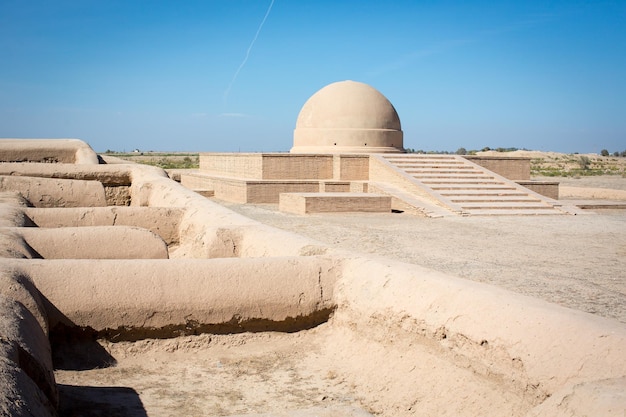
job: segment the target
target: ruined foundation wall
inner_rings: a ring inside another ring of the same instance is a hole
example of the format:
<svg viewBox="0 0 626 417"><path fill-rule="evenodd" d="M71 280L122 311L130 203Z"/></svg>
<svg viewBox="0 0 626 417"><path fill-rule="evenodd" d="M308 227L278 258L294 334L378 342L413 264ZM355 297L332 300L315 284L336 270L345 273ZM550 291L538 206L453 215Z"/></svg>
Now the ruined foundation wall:
<svg viewBox="0 0 626 417"><path fill-rule="evenodd" d="M460 369L469 369L518 395L527 406L538 406L529 415L559 415L561 407L574 406L573 415L583 415L575 404L602 409L605 399L596 391L606 384L626 388L626 329L615 321L576 311L479 283L464 280L418 266L383 260L371 260L356 257L344 261L344 269L336 291L336 301L339 307L332 322L339 326L348 326L358 337L364 337L363 343L371 343L370 337L378 334L399 339L407 338ZM456 402L459 398L443 395L441 407ZM565 406L561 399L569 395L577 401ZM378 369L380 381L389 377L384 369ZM540 406L546 399L557 396L560 400L551 400ZM431 374L443 374L433 367ZM370 367L357 372L373 372ZM576 392L577 385L588 387ZM613 398L618 404L625 399Z"/></svg>
<svg viewBox="0 0 626 417"><path fill-rule="evenodd" d="M63 324L70 326L89 327L104 334L111 330L149 334L151 330L154 337L187 327L193 332L194 326L223 325L243 328L247 325L254 326L255 322L286 322L284 326L297 328L299 321L306 322L308 317L327 310L327 315L334 306L333 290L339 269L337 261L318 257L191 260L58 260L6 261L12 267L31 277L38 289L62 315L50 315L50 328Z"/></svg>
<svg viewBox="0 0 626 417"><path fill-rule="evenodd" d="M168 259L168 249L166 243L157 235L149 230L132 226L102 226L88 227L43 228L36 227L18 228L13 229L15 233L20 235L31 248L43 259Z"/></svg>
<svg viewBox="0 0 626 417"><path fill-rule="evenodd" d="M98 155L91 148L88 144L80 140L74 139L0 139L0 161L9 162L61 163L78 164L99 164Z"/></svg>
<svg viewBox="0 0 626 417"><path fill-rule="evenodd" d="M3 265L0 271L0 340L0 410L3 415L12 416L25 416L50 417L55 415L58 404L58 392L54 377L50 345L48 339L49 330L47 313L39 292L27 276Z"/></svg>
<svg viewBox="0 0 626 417"><path fill-rule="evenodd" d="M24 208L22 211L35 226L43 228L79 227L100 226L133 226L147 229L157 234L169 245L177 244L179 240L179 227L181 219L184 213L184 209L168 207L82 207L78 208Z"/></svg>
<svg viewBox="0 0 626 417"><path fill-rule="evenodd" d="M0 176L0 192L13 191L19 192L30 204L36 207L70 207L93 206L106 206L106 199L104 189L101 183L94 181L73 180L61 179L53 179L37 177Z"/></svg>

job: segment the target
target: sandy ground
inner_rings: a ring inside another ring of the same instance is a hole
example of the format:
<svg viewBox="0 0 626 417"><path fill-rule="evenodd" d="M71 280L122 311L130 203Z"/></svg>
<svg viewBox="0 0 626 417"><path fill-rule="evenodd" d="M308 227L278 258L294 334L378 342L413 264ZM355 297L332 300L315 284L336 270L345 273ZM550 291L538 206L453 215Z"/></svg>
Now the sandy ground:
<svg viewBox="0 0 626 417"><path fill-rule="evenodd" d="M147 340L134 343L95 342L88 348L60 355L66 359L71 356L75 362L55 372L61 390L62 416L215 416L252 413L277 413L282 410L335 406L352 407L381 416L412 415L438 415L426 402L416 408L387 409L376 399L386 395L393 382L358 381L350 377L350 373L335 366L325 346L343 343L349 352L350 343L334 333L332 323L295 334L200 335L168 340ZM406 214L292 215L279 212L275 205L240 205L221 203L236 211L267 224L308 236L336 247L418 264L476 281L484 282L626 323L626 210L613 210L575 216L529 216L421 218ZM626 189L626 179L616 176L609 185L600 178L571 180L581 186ZM489 415L523 415L524 409L498 408L495 396ZM331 415L357 415L353 408L342 408ZM449 415L478 415L476 410L466 409ZM445 381L445 386L455 390L454 381ZM515 407L516 399L506 398L508 405ZM106 367L106 361L115 361L118 365ZM380 348L381 356L389 351Z"/></svg>
<svg viewBox="0 0 626 417"><path fill-rule="evenodd" d="M356 390L317 360L321 354L319 344L325 325L318 329L293 334L267 333L228 335L205 335L184 337L168 340L148 340L136 342L100 343L117 361L117 366L79 371L61 370L56 371L57 382L60 383L62 414L72 416L214 416L268 412L338 405L361 407Z"/></svg>

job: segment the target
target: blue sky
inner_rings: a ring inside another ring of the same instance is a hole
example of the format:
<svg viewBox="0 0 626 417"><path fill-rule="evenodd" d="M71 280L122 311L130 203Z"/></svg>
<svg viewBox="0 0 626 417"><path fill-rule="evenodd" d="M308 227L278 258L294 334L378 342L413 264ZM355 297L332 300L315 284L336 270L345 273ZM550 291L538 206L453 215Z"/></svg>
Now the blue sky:
<svg viewBox="0 0 626 417"><path fill-rule="evenodd" d="M329 83L348 79L371 84L392 102L401 117L405 147L428 150L445 150L511 147L562 152L626 151L626 1L433 1L215 0L195 1L69 0L43 1L0 0L0 137L64 137L85 139L98 153L106 150L205 151L289 151L299 109L312 94Z"/></svg>

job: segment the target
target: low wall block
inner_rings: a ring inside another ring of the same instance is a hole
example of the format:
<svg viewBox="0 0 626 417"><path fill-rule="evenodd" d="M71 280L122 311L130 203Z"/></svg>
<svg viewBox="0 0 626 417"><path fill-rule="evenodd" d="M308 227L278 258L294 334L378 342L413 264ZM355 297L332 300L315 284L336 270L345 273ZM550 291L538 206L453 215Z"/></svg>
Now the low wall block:
<svg viewBox="0 0 626 417"><path fill-rule="evenodd" d="M370 212L387 213L391 211L391 197L376 194L362 193L280 193L279 210L297 214L322 213L345 212Z"/></svg>
<svg viewBox="0 0 626 417"><path fill-rule="evenodd" d="M559 182L545 181L515 181L520 185L546 197L551 198L557 200L559 199Z"/></svg>
<svg viewBox="0 0 626 417"><path fill-rule="evenodd" d="M509 157L466 155L464 158L472 162L511 180L530 180L530 158L520 157Z"/></svg>

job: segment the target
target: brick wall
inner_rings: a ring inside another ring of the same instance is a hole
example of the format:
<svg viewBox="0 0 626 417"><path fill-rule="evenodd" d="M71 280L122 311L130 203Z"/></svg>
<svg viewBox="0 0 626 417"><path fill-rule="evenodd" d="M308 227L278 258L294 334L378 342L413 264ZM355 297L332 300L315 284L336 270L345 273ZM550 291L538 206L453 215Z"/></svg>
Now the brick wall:
<svg viewBox="0 0 626 417"><path fill-rule="evenodd" d="M351 187L350 182L324 182L324 181L320 183L320 192L351 192Z"/></svg>
<svg viewBox="0 0 626 417"><path fill-rule="evenodd" d="M307 155L285 154L264 154L262 160L262 178L273 180L296 180L319 179L333 179L333 155Z"/></svg>
<svg viewBox="0 0 626 417"><path fill-rule="evenodd" d="M559 182L543 181L515 181L519 184L537 193L552 199L559 199Z"/></svg>
<svg viewBox="0 0 626 417"><path fill-rule="evenodd" d="M463 157L472 162L496 173L510 180L530 180L530 158L516 157L481 156L473 155L468 155Z"/></svg>
<svg viewBox="0 0 626 417"><path fill-rule="evenodd" d="M192 174L188 174L182 173L180 176L180 183L187 188L194 190L213 190L213 180L205 175Z"/></svg>
<svg viewBox="0 0 626 417"><path fill-rule="evenodd" d="M315 181L303 181L299 182L284 182L262 183L247 183L247 195L245 203L278 203L280 193L309 192L319 192L320 188L319 182Z"/></svg>
<svg viewBox="0 0 626 417"><path fill-rule="evenodd" d="M369 163L370 159L369 156L361 155L339 155L340 165L340 171L339 180L369 180Z"/></svg>
<svg viewBox="0 0 626 417"><path fill-rule="evenodd" d="M247 153L239 154L232 153L228 154L212 153L201 153L199 158L200 162L200 171L209 174L237 178L262 179L263 166L262 161L263 154L251 154Z"/></svg>

